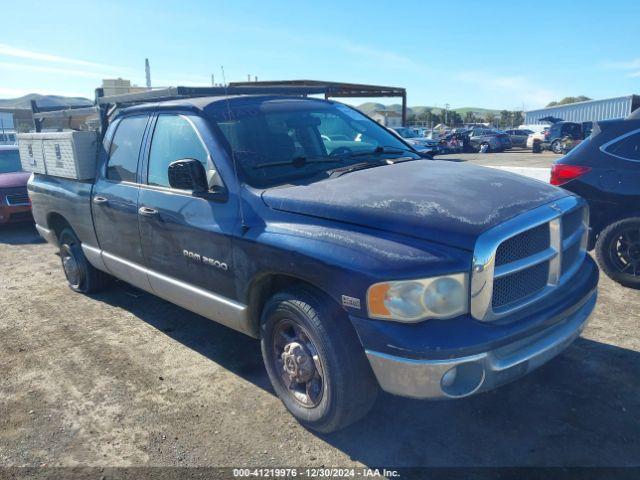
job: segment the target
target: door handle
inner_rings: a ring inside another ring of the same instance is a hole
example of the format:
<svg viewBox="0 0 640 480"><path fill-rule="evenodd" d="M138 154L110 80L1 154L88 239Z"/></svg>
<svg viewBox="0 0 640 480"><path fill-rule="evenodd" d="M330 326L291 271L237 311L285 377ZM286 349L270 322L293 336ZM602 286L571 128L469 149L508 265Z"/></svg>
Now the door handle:
<svg viewBox="0 0 640 480"><path fill-rule="evenodd" d="M138 211L139 213L140 214L146 216L152 216L157 214L158 212L157 210L152 208L146 207L140 207Z"/></svg>
<svg viewBox="0 0 640 480"><path fill-rule="evenodd" d="M108 199L104 197L100 196L94 196L93 201L96 204L104 204L108 202Z"/></svg>

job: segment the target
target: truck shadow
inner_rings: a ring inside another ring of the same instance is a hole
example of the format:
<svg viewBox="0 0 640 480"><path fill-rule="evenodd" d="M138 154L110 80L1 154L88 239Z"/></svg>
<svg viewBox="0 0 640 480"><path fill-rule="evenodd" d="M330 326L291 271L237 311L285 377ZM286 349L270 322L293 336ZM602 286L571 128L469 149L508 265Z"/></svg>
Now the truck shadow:
<svg viewBox="0 0 640 480"><path fill-rule="evenodd" d="M640 464L640 353L587 339L579 339L566 352L526 377L496 390L465 399L448 401L418 401L381 394L369 416L346 429L329 435L315 435L355 460L370 466L448 466L471 467L494 466L628 466ZM262 363L259 342L120 282L119 287L110 292L94 296L99 300L125 308L149 324L182 344L266 391L273 392Z"/></svg>
<svg viewBox="0 0 640 480"><path fill-rule="evenodd" d="M0 225L0 244L17 245L22 245L44 243L44 240L39 235L33 223L29 222L17 223L4 225Z"/></svg>

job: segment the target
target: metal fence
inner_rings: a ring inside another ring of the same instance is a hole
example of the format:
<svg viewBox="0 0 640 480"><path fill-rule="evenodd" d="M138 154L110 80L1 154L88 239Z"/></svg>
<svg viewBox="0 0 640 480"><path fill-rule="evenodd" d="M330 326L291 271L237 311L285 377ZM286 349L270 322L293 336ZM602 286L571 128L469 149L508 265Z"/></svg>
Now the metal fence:
<svg viewBox="0 0 640 480"><path fill-rule="evenodd" d="M640 96L636 95L627 96L581 102L577 103L546 108L542 109L529 111L525 113L525 124L544 124L549 123L539 120L542 118L551 116L567 121L578 122L595 121L624 118L628 116L633 110L640 107Z"/></svg>

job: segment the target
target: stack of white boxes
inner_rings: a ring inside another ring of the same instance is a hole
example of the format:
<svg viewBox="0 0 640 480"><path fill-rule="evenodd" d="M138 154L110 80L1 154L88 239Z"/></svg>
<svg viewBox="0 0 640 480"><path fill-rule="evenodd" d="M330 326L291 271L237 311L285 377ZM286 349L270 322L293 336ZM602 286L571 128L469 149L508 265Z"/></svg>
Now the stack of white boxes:
<svg viewBox="0 0 640 480"><path fill-rule="evenodd" d="M92 131L65 131L63 132L28 133L17 135L21 162L23 170L38 173L80 180L94 179L96 175L97 149L97 133Z"/></svg>

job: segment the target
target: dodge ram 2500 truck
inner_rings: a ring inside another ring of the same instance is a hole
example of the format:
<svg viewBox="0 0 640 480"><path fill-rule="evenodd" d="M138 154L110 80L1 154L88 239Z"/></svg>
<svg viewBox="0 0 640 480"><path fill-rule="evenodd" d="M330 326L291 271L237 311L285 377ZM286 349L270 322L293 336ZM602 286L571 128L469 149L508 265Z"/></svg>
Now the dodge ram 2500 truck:
<svg viewBox="0 0 640 480"><path fill-rule="evenodd" d="M526 374L564 350L581 333L596 302L598 269L586 252L588 210L585 201L559 188L502 171L420 157L410 146L361 113L340 103L309 98L270 95L189 98L136 105L121 109L109 122L102 138L95 180L87 182L34 173L28 187L39 234L59 248L65 274L71 289L88 294L104 287L112 276L260 340L264 362L274 389L288 410L302 423L323 433L339 429L367 414L380 388L393 394L422 399L461 398L496 387Z"/></svg>

